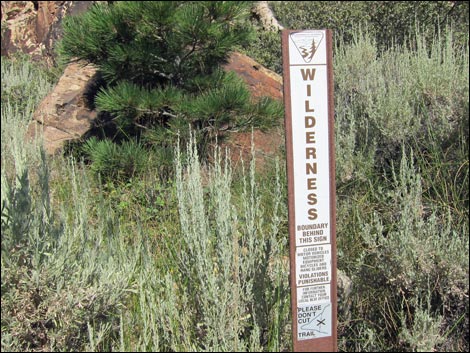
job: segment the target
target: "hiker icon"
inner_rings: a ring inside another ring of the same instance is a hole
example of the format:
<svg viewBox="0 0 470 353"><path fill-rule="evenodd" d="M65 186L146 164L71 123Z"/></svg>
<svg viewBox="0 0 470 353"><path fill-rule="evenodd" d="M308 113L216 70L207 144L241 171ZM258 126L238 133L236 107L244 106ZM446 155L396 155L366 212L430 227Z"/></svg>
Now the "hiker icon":
<svg viewBox="0 0 470 353"><path fill-rule="evenodd" d="M327 323L326 322L327 319L326 314L324 318L325 311L329 306L330 308L330 304L329 304L324 307L322 311L317 315L309 322L301 326L302 331L303 330L311 330L324 334L328 334L328 328L326 327Z"/></svg>

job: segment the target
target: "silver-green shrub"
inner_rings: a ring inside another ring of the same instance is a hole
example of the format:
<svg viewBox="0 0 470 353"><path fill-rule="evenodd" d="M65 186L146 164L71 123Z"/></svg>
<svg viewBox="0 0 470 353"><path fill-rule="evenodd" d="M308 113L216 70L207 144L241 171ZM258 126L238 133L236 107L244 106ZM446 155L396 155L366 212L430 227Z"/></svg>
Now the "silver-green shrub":
<svg viewBox="0 0 470 353"><path fill-rule="evenodd" d="M213 166L201 167L194 142L187 146L187 167L183 169L181 153L177 153L176 166L176 180L181 230L179 250L177 255L180 273L183 278L184 288L192 302L201 348L217 351L260 351L265 340L273 340L263 332L274 318L275 306L286 305L273 295L281 286L285 286L286 274L280 274L282 248L285 241L279 235L279 225L281 221L281 187L278 182L274 184L276 189L272 190L273 207L270 214L263 208L255 176L254 157L250 165L249 175L242 175L242 195L232 195L232 171L228 157L223 162L219 150L215 153ZM285 276L281 282L276 280L279 275Z"/></svg>
<svg viewBox="0 0 470 353"><path fill-rule="evenodd" d="M114 220L112 212L101 204L93 210L90 206L93 193L84 169L73 161L62 161L61 182L63 187L69 187L70 192L64 203L53 198L49 163L39 141L28 141L25 137L26 128L35 106L50 85L45 85L40 75L36 76L30 63L5 64L2 59L2 91L18 85L20 90L35 92L23 107L17 104L16 98L2 100L2 210L1 221L2 241L1 245L2 327L2 351L52 351L83 350L89 348L106 350L109 340L103 343L103 336L117 315L117 308L123 303L139 254L138 248L125 244L118 225Z"/></svg>
<svg viewBox="0 0 470 353"><path fill-rule="evenodd" d="M362 32L358 33L353 43L347 45L338 41L334 58L336 122L338 179L348 180L355 176L361 178L368 175L375 163L378 168L386 167L392 159L399 159L400 146L404 143L423 149L433 141L443 144L453 142L448 140L454 136L468 117L468 101L469 97L468 82L468 51L457 50L453 45L452 32L448 30L446 38L438 38L430 47L426 46L424 36L416 35L414 50L406 46L398 46L379 52L376 44L369 34Z"/></svg>
<svg viewBox="0 0 470 353"><path fill-rule="evenodd" d="M335 119L338 210L337 230L339 267L351 277L353 288L350 296L351 312L340 317L339 332L341 349L352 351L382 351L387 349L420 351L425 350L466 351L468 347L468 290L469 233L468 218L468 140L469 62L468 49L454 46L451 30L446 30L446 37L439 37L429 46L421 34L409 38L408 45L394 46L380 52L368 32L359 32L350 44L337 42L334 59L335 87Z"/></svg>
<svg viewBox="0 0 470 353"><path fill-rule="evenodd" d="M462 344L458 339L448 340L447 336L453 332L457 337L469 328L461 322L468 309L468 300L465 299L469 289L468 276L469 249L468 224L454 222L450 209L447 215L441 214L423 198L422 180L419 172L413 163L414 157L412 151L409 156L403 152L400 166L394 169L389 191L371 188L370 192L382 199L381 204L388 206L381 210L375 210L371 217L366 213L357 217L357 232L355 238L361 250L350 264L354 269L353 273L354 292L352 301L357 303L353 308L353 316L359 320L352 326L356 331L365 329L374 334L374 342L368 346L350 341L347 345L349 349L374 350L383 350L389 341L401 349L417 351L428 351L441 348L456 349Z"/></svg>
<svg viewBox="0 0 470 353"><path fill-rule="evenodd" d="M287 349L290 345L288 326L289 299L287 287L287 272L283 258L286 240L280 224L285 221L285 207L281 204L283 194L277 169L269 195L272 199L272 207L263 207L260 185L256 182L254 159L250 165L248 175L243 174L236 180L229 160L216 148L212 164L202 164L197 153L195 142L193 138L186 148L176 148L175 169L176 173L175 186L179 224L175 235L169 228L158 242L158 256L153 255L151 242L145 242L139 273L136 278L136 293L129 310L122 314L119 350L146 351L255 351ZM234 193L238 186L240 193Z"/></svg>

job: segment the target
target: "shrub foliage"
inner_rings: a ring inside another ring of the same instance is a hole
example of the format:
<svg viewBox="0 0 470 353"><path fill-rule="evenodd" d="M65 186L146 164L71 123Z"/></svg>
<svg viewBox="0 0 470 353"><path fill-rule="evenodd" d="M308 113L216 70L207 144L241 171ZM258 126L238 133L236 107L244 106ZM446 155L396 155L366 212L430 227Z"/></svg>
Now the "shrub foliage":
<svg viewBox="0 0 470 353"><path fill-rule="evenodd" d="M70 60L81 59L94 64L98 67L106 82L96 97L96 107L112 114L112 121L129 134L148 137L146 141L163 147L174 141L178 131L182 134L188 130L188 125L198 133L200 147L204 147L222 131L252 127L269 127L283 114L280 105L267 99L255 103L251 101L250 94L243 82L234 75L225 72L220 68L234 48L248 43L251 33L247 20L250 2L212 2L170 1L148 2L133 1L108 4L98 3L82 16L65 18L61 50L64 58Z"/></svg>

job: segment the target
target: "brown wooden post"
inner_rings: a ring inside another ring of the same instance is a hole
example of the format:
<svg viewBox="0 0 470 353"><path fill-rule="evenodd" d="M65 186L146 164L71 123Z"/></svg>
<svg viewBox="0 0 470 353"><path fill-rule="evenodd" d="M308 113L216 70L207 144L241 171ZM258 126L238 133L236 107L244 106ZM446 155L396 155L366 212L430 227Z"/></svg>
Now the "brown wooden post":
<svg viewBox="0 0 470 353"><path fill-rule="evenodd" d="M328 30L305 30L299 31L283 30L282 38L286 141L287 160L290 255L290 271L293 343L294 352L328 352L337 351L337 304L335 204L334 114L332 52L332 32Z"/></svg>

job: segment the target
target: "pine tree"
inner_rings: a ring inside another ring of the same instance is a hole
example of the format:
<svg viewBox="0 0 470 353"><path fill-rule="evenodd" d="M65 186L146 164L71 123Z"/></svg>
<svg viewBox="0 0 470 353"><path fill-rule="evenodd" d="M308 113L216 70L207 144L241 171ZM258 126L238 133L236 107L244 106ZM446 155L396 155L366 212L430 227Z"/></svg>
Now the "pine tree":
<svg viewBox="0 0 470 353"><path fill-rule="evenodd" d="M246 86L235 74L222 71L221 66L235 47L248 44L251 34L248 18L251 2L221 1L119 1L110 4L99 2L81 16L65 18L60 52L66 60L84 60L97 66L106 82L94 99L99 111L109 112L121 131L141 136L148 140L166 147L173 141L177 133L183 134L191 128L197 131L202 145L226 130L271 126L282 114L280 104L267 98L253 102Z"/></svg>

